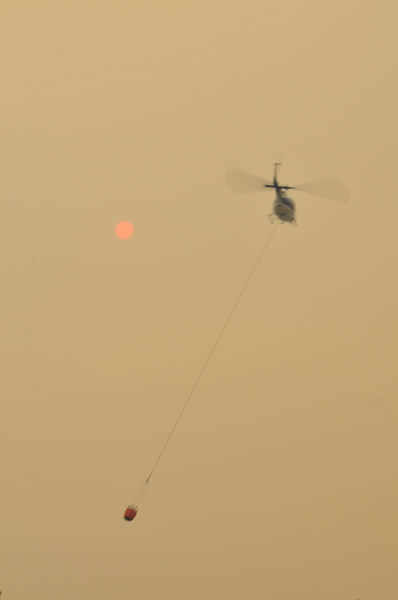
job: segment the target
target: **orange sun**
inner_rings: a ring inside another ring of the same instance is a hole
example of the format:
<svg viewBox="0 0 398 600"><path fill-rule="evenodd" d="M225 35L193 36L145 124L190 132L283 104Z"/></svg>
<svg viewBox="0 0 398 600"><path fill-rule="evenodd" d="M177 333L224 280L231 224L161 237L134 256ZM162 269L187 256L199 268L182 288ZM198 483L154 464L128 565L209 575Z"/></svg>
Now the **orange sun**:
<svg viewBox="0 0 398 600"><path fill-rule="evenodd" d="M132 223L128 221L120 221L116 226L115 230L116 234L119 239L127 239L131 237L133 235L134 231Z"/></svg>

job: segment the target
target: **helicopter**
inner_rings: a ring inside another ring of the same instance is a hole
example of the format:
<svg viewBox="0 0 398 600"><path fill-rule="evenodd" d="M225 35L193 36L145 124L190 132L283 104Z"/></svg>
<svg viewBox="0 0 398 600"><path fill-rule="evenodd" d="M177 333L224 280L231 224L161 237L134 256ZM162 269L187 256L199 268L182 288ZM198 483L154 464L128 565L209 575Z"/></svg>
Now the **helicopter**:
<svg viewBox="0 0 398 600"><path fill-rule="evenodd" d="M348 201L349 197L349 192L347 187L339 180L334 178L324 179L293 186L278 184L278 169L281 165L279 162L274 163L274 174L272 182L259 176L255 175L231 166L227 171L226 178L228 186L236 193L245 193L258 192L270 189L276 189L276 196L273 205L272 212L268 215L271 223L288 223L297 226L295 205L292 199L287 196L286 190L297 190L325 197L342 202Z"/></svg>

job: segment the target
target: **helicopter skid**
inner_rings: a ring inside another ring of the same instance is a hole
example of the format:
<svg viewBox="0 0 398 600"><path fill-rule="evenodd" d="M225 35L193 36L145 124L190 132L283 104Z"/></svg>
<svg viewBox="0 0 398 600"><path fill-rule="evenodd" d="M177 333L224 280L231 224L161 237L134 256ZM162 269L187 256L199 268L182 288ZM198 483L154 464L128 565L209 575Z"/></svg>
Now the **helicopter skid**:
<svg viewBox="0 0 398 600"><path fill-rule="evenodd" d="M291 220L289 221L281 219L274 213L270 213L268 216L269 220L271 223L272 224L281 224L288 223L297 227L298 225L296 220Z"/></svg>

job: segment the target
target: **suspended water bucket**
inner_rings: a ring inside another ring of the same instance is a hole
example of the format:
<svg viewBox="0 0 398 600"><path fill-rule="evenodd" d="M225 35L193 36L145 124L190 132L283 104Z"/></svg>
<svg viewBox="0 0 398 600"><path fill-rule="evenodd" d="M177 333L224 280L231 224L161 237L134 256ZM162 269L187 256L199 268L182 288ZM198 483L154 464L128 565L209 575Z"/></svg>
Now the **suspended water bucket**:
<svg viewBox="0 0 398 600"><path fill-rule="evenodd" d="M129 505L126 509L124 515L124 519L127 521L131 521L136 517L138 509L138 507L134 505Z"/></svg>

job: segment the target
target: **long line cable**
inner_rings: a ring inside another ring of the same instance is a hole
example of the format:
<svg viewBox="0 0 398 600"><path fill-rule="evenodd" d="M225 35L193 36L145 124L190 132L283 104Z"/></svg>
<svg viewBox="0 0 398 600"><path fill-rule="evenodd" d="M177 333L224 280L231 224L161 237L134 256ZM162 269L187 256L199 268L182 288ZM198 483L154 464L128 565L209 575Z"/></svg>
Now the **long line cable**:
<svg viewBox="0 0 398 600"><path fill-rule="evenodd" d="M277 226L275 226L266 240L238 295L236 300L211 348L207 355L202 367L191 388L182 407L162 447L144 484L148 484L172 437L176 428L179 423L195 392L214 354L226 331L245 293L276 231Z"/></svg>

